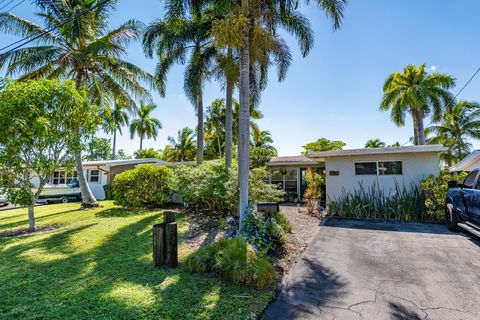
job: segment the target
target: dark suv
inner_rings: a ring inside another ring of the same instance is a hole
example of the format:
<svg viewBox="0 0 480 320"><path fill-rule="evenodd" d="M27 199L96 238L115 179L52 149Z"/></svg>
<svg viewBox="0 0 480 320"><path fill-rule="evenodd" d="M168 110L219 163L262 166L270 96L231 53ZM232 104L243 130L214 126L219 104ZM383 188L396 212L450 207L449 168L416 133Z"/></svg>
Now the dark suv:
<svg viewBox="0 0 480 320"><path fill-rule="evenodd" d="M456 230L462 228L480 237L480 182L479 178L480 170L476 169L469 174L463 181L461 184L454 181L449 181L448 185L449 187L446 198L445 215L447 227L451 230Z"/></svg>

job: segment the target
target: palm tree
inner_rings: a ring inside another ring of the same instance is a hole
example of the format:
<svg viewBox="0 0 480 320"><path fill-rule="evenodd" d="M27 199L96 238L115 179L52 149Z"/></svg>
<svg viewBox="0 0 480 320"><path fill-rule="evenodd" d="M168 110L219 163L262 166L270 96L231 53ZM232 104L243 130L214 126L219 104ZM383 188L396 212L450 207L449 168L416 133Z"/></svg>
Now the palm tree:
<svg viewBox="0 0 480 320"><path fill-rule="evenodd" d="M138 111L138 118L131 121L130 128L130 133L132 140L137 134L140 138L140 147L139 151L143 149L143 140L146 138L150 139L151 137L155 140L158 135L158 131L162 128L162 124L158 119L151 117L152 111L158 107L154 104L146 104L141 100L141 106Z"/></svg>
<svg viewBox="0 0 480 320"><path fill-rule="evenodd" d="M213 17L209 12L209 6L204 5L203 1L193 1L188 15L174 17L155 21L148 26L144 34L143 45L146 56L152 58L155 52L159 59L156 69L155 75L163 91L165 90L167 75L174 63L187 63L184 76L184 91L194 106L197 116L197 164L203 163L204 139L204 127L203 86L205 81L210 75L216 51L211 42L210 31Z"/></svg>
<svg viewBox="0 0 480 320"><path fill-rule="evenodd" d="M194 160L196 152L196 144L193 130L187 127L186 127L178 131L178 135L177 140L170 136L167 138L170 143L171 147L171 157L164 160L171 161L189 161Z"/></svg>
<svg viewBox="0 0 480 320"><path fill-rule="evenodd" d="M365 147L366 148L376 148L385 147L385 142L381 141L381 140L377 138L375 139L371 139L366 142Z"/></svg>
<svg viewBox="0 0 480 320"><path fill-rule="evenodd" d="M425 140L424 119L431 114L433 122L438 122L441 118L443 114L445 106L453 103L453 98L448 89L454 86L455 82L454 78L446 74L433 73L428 75L425 64L419 66L407 65L404 69L402 73L398 72L391 74L384 83L384 95L380 107L381 110L386 111L391 109L391 117L393 122L398 126L405 126L406 113L410 113L413 119L414 127L414 145L425 145Z"/></svg>
<svg viewBox="0 0 480 320"><path fill-rule="evenodd" d="M453 105L448 107L441 122L437 125L433 125L426 128L426 135L434 134L435 136L427 140L428 143L438 144L439 143L449 148L442 156L450 167L454 161L460 160L470 153L472 145L468 141L468 139L480 139L480 104L475 102L465 101L461 101Z"/></svg>
<svg viewBox="0 0 480 320"><path fill-rule="evenodd" d="M272 144L273 143L273 139L270 132L266 130L260 130L258 126L257 126L250 128L252 129L251 134L251 146L253 147L266 149L271 150L276 152L276 150Z"/></svg>
<svg viewBox="0 0 480 320"><path fill-rule="evenodd" d="M105 121L104 126L104 130L108 133L113 134L112 149L112 159L116 160L116 144L117 132L122 133L122 126L128 125L129 121L129 117L128 113L131 113L132 109L130 106L126 105L119 101L115 101L113 109L108 108L108 114L104 116Z"/></svg>
<svg viewBox="0 0 480 320"><path fill-rule="evenodd" d="M35 40L30 47L23 47L0 54L0 69L6 67L7 75L20 75L19 80L47 78L71 79L75 81L77 88L85 88L92 104L107 106L107 102L117 98L129 105L135 104L133 98L150 98L149 91L140 84L145 83L152 87L156 86L154 79L150 74L133 64L122 59L129 44L139 38L142 27L141 23L131 20L108 32L108 18L117 1L57 0L46 1L40 0L33 0L40 10L38 14L44 21L44 27L10 13L0 13L0 31ZM83 169L81 152L77 151L74 155L82 197L82 207L99 206L86 180Z"/></svg>

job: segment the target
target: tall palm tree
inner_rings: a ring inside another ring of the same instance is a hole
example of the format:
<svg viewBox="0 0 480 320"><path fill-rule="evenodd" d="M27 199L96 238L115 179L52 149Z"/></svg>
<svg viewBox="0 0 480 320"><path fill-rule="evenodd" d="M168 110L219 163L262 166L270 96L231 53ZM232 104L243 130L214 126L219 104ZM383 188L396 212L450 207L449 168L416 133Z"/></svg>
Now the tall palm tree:
<svg viewBox="0 0 480 320"><path fill-rule="evenodd" d="M254 147L266 149L271 150L276 152L276 150L274 146L273 145L273 139L270 132L267 130L260 130L258 126L254 127L252 127L251 136L251 146Z"/></svg>
<svg viewBox="0 0 480 320"><path fill-rule="evenodd" d="M148 26L144 34L143 45L146 56L152 58L155 53L159 59L155 73L157 80L161 85L161 90L165 90L167 75L171 67L176 63L186 64L184 79L184 91L194 106L197 117L197 164L203 163L204 139L204 124L203 87L204 83L210 76L216 52L215 48L211 43L210 31L213 17L210 13L210 7L205 5L203 1L191 1L189 15L177 16L155 21Z"/></svg>
<svg viewBox="0 0 480 320"><path fill-rule="evenodd" d="M77 88L86 88L91 104L104 105L116 98L130 105L135 104L134 98L150 98L148 90L141 85L145 83L151 87L155 87L155 80L150 74L133 64L122 59L129 44L139 38L142 30L142 24L134 20L128 21L113 30L109 30L108 18L117 1L63 0L33 0L39 9L38 16L43 19L44 25L39 25L10 13L0 13L0 31L35 40L30 47L23 47L0 54L0 69L6 67L7 75L19 75L19 81L31 79L47 78L71 79L75 81ZM81 152L75 152L76 167L82 196L82 207L99 206L88 184L83 169Z"/></svg>
<svg viewBox="0 0 480 320"><path fill-rule="evenodd" d="M447 90L454 86L455 82L454 78L447 74L440 74L438 73L428 74L425 64L419 66L407 65L402 72L397 72L390 75L385 82L383 87L384 95L380 107L381 110L386 111L390 109L392 121L398 126L405 126L406 113L410 113L413 119L414 127L414 145L423 145L427 142L425 140L424 119L431 115L434 122L441 120L445 106L450 105L453 101L452 94Z"/></svg>
<svg viewBox="0 0 480 320"><path fill-rule="evenodd" d="M108 114L104 116L104 130L108 133L113 134L112 149L112 159L116 160L116 144L117 132L122 133L122 126L125 126L129 124L129 117L128 113L132 113L132 107L129 106L117 100L115 101L113 109L107 109Z"/></svg>
<svg viewBox="0 0 480 320"><path fill-rule="evenodd" d="M140 147L139 151L143 149L143 140L146 138L150 139L151 137L155 140L158 135L158 131L163 128L161 122L157 119L152 117L151 114L157 107L155 104L146 104L141 100L141 105L138 111L138 118L131 121L130 128L130 133L132 140L137 134L140 138Z"/></svg>
<svg viewBox="0 0 480 320"><path fill-rule="evenodd" d="M189 161L194 160L196 152L196 144L193 130L187 127L186 127L178 131L177 140L169 135L168 140L171 146L171 151L170 153L172 158L166 159L164 160L171 161Z"/></svg>
<svg viewBox="0 0 480 320"><path fill-rule="evenodd" d="M377 148L384 147L386 146L385 142L381 141L381 140L377 138L375 139L371 139L366 142L365 147L366 148Z"/></svg>
<svg viewBox="0 0 480 320"><path fill-rule="evenodd" d="M435 135L426 141L435 144L440 143L449 148L443 155L444 159L450 167L454 161L460 160L470 153L472 145L467 139L480 139L480 104L475 102L465 101L461 101L453 105L448 107L441 122L437 125L433 125L426 128L426 136Z"/></svg>

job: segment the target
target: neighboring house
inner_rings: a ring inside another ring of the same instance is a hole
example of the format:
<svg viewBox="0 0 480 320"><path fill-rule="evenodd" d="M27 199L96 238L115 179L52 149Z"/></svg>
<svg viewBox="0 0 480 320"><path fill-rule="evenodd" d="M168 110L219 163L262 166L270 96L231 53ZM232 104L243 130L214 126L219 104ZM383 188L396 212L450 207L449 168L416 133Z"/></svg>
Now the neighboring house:
<svg viewBox="0 0 480 320"><path fill-rule="evenodd" d="M480 168L480 150L475 150L472 152L458 163L450 168L449 169L450 172L469 172L475 169L476 169Z"/></svg>
<svg viewBox="0 0 480 320"><path fill-rule="evenodd" d="M166 162L155 158L149 158L147 159L112 160L98 161L84 161L83 164L85 174L89 185L93 193L98 200L102 200L105 199L104 185L111 184L111 183L116 175L125 171L132 169L141 164L166 164ZM59 169L55 171L46 187L47 188L66 188L73 178L77 178L77 172L68 173L63 169ZM39 182L37 177L33 176L31 180L34 187L38 186Z"/></svg>
<svg viewBox="0 0 480 320"><path fill-rule="evenodd" d="M409 187L413 184L417 184L425 177L438 174L440 170L440 153L447 149L440 145L426 145L420 146L373 148L319 152L296 158L301 161L294 162L294 157L282 157L274 158L267 164L273 183L279 179L275 178L277 170L282 170L285 190L295 188L300 191L298 199L303 197L304 184L302 174L306 167L311 166L323 169L325 177L325 192L324 197L327 202L336 199L344 193L352 192L362 186L366 188L376 183L385 194L391 193L397 183L401 186Z"/></svg>

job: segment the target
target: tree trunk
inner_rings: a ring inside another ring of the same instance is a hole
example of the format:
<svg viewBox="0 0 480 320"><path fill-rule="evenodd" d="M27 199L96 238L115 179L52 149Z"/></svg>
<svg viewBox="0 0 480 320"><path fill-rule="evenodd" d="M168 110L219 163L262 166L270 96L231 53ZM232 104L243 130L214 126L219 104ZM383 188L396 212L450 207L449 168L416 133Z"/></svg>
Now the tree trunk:
<svg viewBox="0 0 480 320"><path fill-rule="evenodd" d="M112 160L115 160L116 158L116 130L115 130L113 135L113 139L112 154Z"/></svg>
<svg viewBox="0 0 480 320"><path fill-rule="evenodd" d="M140 149L138 150L142 150L143 148L143 138L144 137L140 136Z"/></svg>
<svg viewBox="0 0 480 320"><path fill-rule="evenodd" d="M227 79L226 90L226 102L225 125L225 165L227 169L231 167L232 161L233 155L232 157L233 139L233 130L232 126L233 120L233 84L231 80Z"/></svg>
<svg viewBox="0 0 480 320"><path fill-rule="evenodd" d="M243 45L240 51L240 106L238 124L239 128L238 137L238 170L239 192L239 229L242 230L244 221L248 210L249 202L248 194L249 188L248 182L249 178L250 138L250 110L249 106L250 102L249 79L250 58L249 54L250 47L249 40L249 30L243 36ZM249 0L242 0L242 8L244 15L248 17L249 11Z"/></svg>
<svg viewBox="0 0 480 320"><path fill-rule="evenodd" d="M417 125L418 145L425 145L426 143L425 135L424 120L424 116L423 112L419 112L418 114Z"/></svg>
<svg viewBox="0 0 480 320"><path fill-rule="evenodd" d="M28 216L29 228L29 232L34 232L36 229L35 222L34 211L35 201L34 203L28 206Z"/></svg>
<svg viewBox="0 0 480 320"><path fill-rule="evenodd" d="M413 140L414 145L418 145L418 112L414 111L412 113L413 122L414 136L414 142Z"/></svg>
<svg viewBox="0 0 480 320"><path fill-rule="evenodd" d="M76 164L77 172L77 179L78 179L81 192L82 200L82 208L98 207L99 204L92 192L87 182L83 169L83 163L81 154L81 150L74 152L74 156ZM75 79L75 84L77 89L81 88L83 74L83 70L78 70ZM77 138L80 139L80 137Z"/></svg>
<svg viewBox="0 0 480 320"><path fill-rule="evenodd" d="M197 103L197 164L202 164L203 162L204 137L204 133L203 112L203 99L201 94L198 98Z"/></svg>

